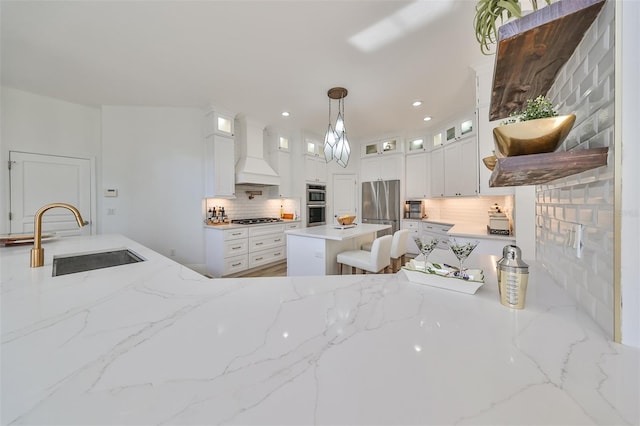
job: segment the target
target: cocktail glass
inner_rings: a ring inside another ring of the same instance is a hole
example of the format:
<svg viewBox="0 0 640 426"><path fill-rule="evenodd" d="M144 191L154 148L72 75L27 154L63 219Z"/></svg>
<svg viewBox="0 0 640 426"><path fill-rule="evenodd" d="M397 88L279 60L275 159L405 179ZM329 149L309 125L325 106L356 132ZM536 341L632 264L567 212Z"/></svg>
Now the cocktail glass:
<svg viewBox="0 0 640 426"><path fill-rule="evenodd" d="M434 237L413 237L415 243L422 254L424 259L424 271L427 272L427 259L429 255L436 247L439 242L439 239Z"/></svg>
<svg viewBox="0 0 640 426"><path fill-rule="evenodd" d="M469 276L464 270L464 262L480 242L476 240L465 240L450 238L448 244L450 248L459 261L460 265L459 271L455 272L454 275L455 276L462 279L468 280Z"/></svg>

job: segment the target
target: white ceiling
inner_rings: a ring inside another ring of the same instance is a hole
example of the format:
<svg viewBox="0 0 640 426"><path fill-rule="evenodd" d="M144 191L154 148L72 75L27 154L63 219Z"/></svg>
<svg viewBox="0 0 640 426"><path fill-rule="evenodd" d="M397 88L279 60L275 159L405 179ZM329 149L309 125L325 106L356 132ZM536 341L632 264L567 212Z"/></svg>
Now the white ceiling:
<svg viewBox="0 0 640 426"><path fill-rule="evenodd" d="M307 129L323 135L328 123L328 89L339 85L350 90L345 102L345 119L351 140L363 140L396 133L412 137L428 133L444 120L474 108L474 81L472 65L494 61L480 53L473 30L474 0L385 1L381 0L247 1L11 1L1 0L1 76L3 85L83 104L205 107L212 104L282 129ZM410 105L415 98L425 101L418 109ZM424 115L434 116L430 124L421 120ZM286 119L279 114L285 110L292 114Z"/></svg>

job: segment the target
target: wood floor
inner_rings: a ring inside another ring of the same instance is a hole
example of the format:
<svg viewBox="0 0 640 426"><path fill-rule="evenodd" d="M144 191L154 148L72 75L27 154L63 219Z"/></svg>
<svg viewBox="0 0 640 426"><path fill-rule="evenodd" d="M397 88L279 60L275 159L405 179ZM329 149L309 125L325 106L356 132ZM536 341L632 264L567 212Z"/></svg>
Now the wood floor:
<svg viewBox="0 0 640 426"><path fill-rule="evenodd" d="M287 276L287 264L286 260L281 262L275 263L264 268L259 269L240 273L232 275L232 277L264 277L283 276Z"/></svg>

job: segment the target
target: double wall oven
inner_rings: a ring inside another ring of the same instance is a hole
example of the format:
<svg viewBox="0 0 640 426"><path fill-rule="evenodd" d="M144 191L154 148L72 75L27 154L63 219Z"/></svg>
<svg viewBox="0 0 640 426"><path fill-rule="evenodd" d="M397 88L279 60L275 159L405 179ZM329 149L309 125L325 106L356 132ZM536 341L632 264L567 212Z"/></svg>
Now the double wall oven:
<svg viewBox="0 0 640 426"><path fill-rule="evenodd" d="M317 226L326 224L326 186L317 184L307 184L306 198L307 212L307 226Z"/></svg>

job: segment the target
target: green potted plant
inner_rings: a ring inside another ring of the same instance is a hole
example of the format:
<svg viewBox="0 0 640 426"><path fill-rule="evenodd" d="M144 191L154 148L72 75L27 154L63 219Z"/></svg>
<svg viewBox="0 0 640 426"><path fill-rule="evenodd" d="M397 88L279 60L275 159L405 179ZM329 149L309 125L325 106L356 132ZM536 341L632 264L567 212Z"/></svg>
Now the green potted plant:
<svg viewBox="0 0 640 426"><path fill-rule="evenodd" d="M522 8L519 0L479 0L476 5L476 14L474 19L474 23L476 38L480 46L481 52L486 55L492 54L490 46L498 40L498 19L501 25L510 18L520 18L522 15ZM537 0L529 0L534 11L538 9ZM551 4L551 0L544 0L547 5Z"/></svg>
<svg viewBox="0 0 640 426"><path fill-rule="evenodd" d="M503 122L503 126L496 127L493 131L497 157L505 157L532 154L554 152L564 140L572 128L576 118L575 114L559 116L550 101L542 95L536 98L527 100L524 110L514 112L509 119Z"/></svg>

